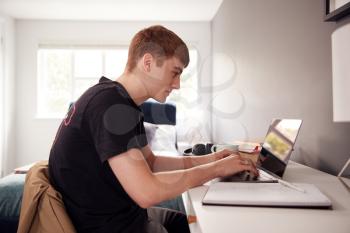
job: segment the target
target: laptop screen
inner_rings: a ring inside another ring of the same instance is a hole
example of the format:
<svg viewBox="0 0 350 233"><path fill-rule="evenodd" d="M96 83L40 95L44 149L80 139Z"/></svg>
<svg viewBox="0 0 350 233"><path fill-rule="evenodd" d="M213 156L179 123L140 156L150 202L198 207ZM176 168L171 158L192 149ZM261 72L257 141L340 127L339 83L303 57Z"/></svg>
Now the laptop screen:
<svg viewBox="0 0 350 233"><path fill-rule="evenodd" d="M280 177L282 177L286 167L291 155L302 121L298 119L275 119L270 126L264 142L262 146L262 149L259 155L258 161L258 165L263 168L275 174Z"/></svg>

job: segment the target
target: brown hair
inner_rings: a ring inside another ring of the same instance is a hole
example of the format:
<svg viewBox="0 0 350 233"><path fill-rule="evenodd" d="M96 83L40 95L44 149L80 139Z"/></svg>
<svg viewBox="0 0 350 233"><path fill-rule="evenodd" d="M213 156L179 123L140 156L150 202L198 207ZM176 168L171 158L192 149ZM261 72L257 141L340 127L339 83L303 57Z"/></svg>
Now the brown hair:
<svg viewBox="0 0 350 233"><path fill-rule="evenodd" d="M189 62L189 52L187 47L183 40L173 32L164 27L159 25L155 25L144 29L138 32L133 38L129 47L128 58L126 69L127 71L131 72L136 66L137 61L146 53L150 53L151 55L156 57L158 66L162 65L164 60L170 58L174 56L180 60L186 68Z"/></svg>

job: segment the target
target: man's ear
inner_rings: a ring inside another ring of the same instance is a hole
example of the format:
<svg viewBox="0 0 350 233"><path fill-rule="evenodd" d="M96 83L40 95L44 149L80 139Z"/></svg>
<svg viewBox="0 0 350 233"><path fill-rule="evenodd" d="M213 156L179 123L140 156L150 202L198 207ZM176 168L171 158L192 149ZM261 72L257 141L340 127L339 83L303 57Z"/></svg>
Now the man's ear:
<svg viewBox="0 0 350 233"><path fill-rule="evenodd" d="M144 71L149 72L150 72L151 68L151 65L153 61L153 57L150 53L146 53L143 55L142 62L142 63Z"/></svg>

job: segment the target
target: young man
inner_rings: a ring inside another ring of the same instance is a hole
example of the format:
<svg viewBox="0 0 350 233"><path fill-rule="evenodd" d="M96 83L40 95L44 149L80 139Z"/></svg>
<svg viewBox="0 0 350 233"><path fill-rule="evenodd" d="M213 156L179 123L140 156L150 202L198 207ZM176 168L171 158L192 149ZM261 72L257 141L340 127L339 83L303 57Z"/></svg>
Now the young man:
<svg viewBox="0 0 350 233"><path fill-rule="evenodd" d="M188 189L202 184L214 178L226 176L245 170L258 174L253 163L227 151L223 151L200 157L168 157L159 155L155 156L149 147L146 139L140 105L149 98L164 102L173 89L180 89L180 75L189 62L188 48L182 40L173 32L161 26L152 26L137 33L132 40L129 49L128 61L124 73L114 82L102 76L98 84L87 90L70 109L58 131L50 153L49 166L51 181L54 186L62 195L68 213L78 232L110 233L125 232L189 232L186 216L174 211L151 207L160 202L176 197Z"/></svg>

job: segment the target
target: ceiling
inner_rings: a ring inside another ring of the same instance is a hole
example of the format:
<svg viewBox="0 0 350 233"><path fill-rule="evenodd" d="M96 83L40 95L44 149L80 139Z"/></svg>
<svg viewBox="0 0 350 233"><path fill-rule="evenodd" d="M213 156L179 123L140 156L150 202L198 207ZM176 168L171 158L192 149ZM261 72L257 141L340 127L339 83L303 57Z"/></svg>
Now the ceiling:
<svg viewBox="0 0 350 233"><path fill-rule="evenodd" d="M219 8L223 0L0 0L0 13L10 16L17 19L41 19L64 20L91 20L122 21L211 21Z"/></svg>

